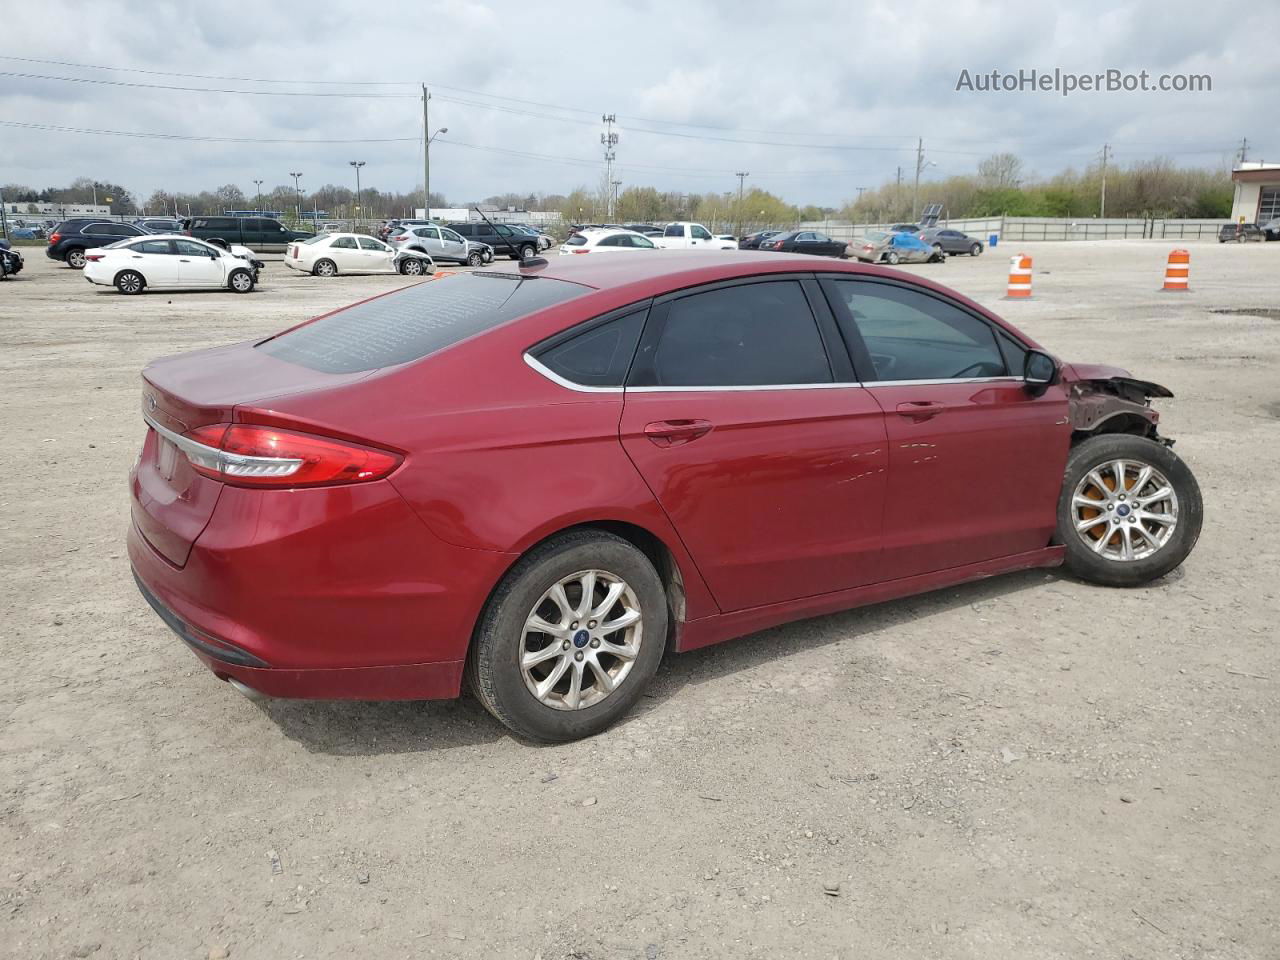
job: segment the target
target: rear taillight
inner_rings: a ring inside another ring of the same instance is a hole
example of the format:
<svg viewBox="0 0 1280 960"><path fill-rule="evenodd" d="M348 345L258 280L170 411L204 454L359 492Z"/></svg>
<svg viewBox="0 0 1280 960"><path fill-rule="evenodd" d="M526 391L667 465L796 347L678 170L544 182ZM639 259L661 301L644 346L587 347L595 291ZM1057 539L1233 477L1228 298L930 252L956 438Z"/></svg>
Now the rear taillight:
<svg viewBox="0 0 1280 960"><path fill-rule="evenodd" d="M586 254L590 252L590 248L577 247L572 249L572 254Z"/></svg>
<svg viewBox="0 0 1280 960"><path fill-rule="evenodd" d="M184 435L183 439L195 443L178 444L196 471L208 477L239 486L284 488L357 483L380 479L390 474L403 460L398 454L340 440L266 426L222 423L202 426Z"/></svg>
<svg viewBox="0 0 1280 960"><path fill-rule="evenodd" d="M59 232L55 232L50 235L49 240L49 245L56 245L62 238Z"/></svg>
<svg viewBox="0 0 1280 960"><path fill-rule="evenodd" d="M85 261L96 262L102 260L105 256L102 254L85 254Z"/></svg>

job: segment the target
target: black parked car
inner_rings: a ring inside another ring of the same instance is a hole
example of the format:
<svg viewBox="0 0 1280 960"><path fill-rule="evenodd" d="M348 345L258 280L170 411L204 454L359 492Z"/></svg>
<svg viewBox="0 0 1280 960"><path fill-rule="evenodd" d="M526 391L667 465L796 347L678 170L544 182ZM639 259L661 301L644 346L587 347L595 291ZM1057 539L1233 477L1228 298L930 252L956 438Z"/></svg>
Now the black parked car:
<svg viewBox="0 0 1280 960"><path fill-rule="evenodd" d="M0 279L5 279L21 271L24 265L24 260L19 252L10 248L7 241L0 239Z"/></svg>
<svg viewBox="0 0 1280 960"><path fill-rule="evenodd" d="M312 239L313 233L290 230L273 218L256 217L199 216L186 219L182 222L183 228L181 232L188 236L207 241L219 239L231 244L243 245L256 252L282 253L292 241Z"/></svg>
<svg viewBox="0 0 1280 960"><path fill-rule="evenodd" d="M791 252L842 258L846 257L846 243L832 239L822 233L815 231L789 231L777 234L761 243L758 249L765 251Z"/></svg>
<svg viewBox="0 0 1280 960"><path fill-rule="evenodd" d="M967 254L973 256L979 256L983 251L983 244L978 240L960 231L941 227L933 227L920 232L921 239L948 254Z"/></svg>
<svg viewBox="0 0 1280 960"><path fill-rule="evenodd" d="M126 238L147 235L149 231L132 224L95 218L73 218L60 223L49 236L45 254L52 259L61 261L78 270L85 266L85 250L105 246Z"/></svg>
<svg viewBox="0 0 1280 960"><path fill-rule="evenodd" d="M466 239L486 244L492 248L495 254L504 254L513 259L521 260L536 256L538 252L538 239L508 225L500 223L492 225L483 221L478 222L452 223L447 225Z"/></svg>
<svg viewBox="0 0 1280 960"><path fill-rule="evenodd" d="M1234 224L1223 225L1219 231L1218 240L1221 244L1230 241L1242 242L1253 241L1263 241L1264 235L1256 223Z"/></svg>
<svg viewBox="0 0 1280 960"><path fill-rule="evenodd" d="M760 249L762 242L775 237L784 231L773 229L766 229L744 235L738 242L738 249Z"/></svg>

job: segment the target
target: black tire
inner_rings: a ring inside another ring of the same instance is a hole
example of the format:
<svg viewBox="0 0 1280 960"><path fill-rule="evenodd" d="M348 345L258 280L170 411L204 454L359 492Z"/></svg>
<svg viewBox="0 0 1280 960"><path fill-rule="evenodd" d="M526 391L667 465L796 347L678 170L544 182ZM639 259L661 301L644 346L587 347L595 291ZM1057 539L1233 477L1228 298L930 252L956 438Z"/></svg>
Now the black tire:
<svg viewBox="0 0 1280 960"><path fill-rule="evenodd" d="M1108 586L1137 587L1168 574L1182 563L1196 544L1202 525L1203 505L1199 487L1190 469L1169 447L1155 440L1128 434L1109 434L1089 438L1077 444L1068 457L1058 509L1057 540L1066 546L1066 565L1072 573L1083 580ZM1076 488L1092 470L1117 459L1153 467L1166 478L1177 499L1177 522L1167 541L1150 555L1142 559L1122 560L1101 556L1087 545L1075 528L1076 521L1072 501Z"/></svg>
<svg viewBox="0 0 1280 960"><path fill-rule="evenodd" d="M473 267L480 267L483 263L483 255L478 251L473 251L467 255L467 263Z"/></svg>
<svg viewBox="0 0 1280 960"><path fill-rule="evenodd" d="M235 269L228 277L228 288L237 293L246 294L252 292L255 286L255 279L250 271L243 269Z"/></svg>
<svg viewBox="0 0 1280 960"><path fill-rule="evenodd" d="M114 284L119 292L126 295L136 295L142 293L146 286L145 279L140 273L132 270L123 270L115 276Z"/></svg>
<svg viewBox="0 0 1280 960"><path fill-rule="evenodd" d="M404 275L419 276L424 275L426 266L424 261L411 257L405 259L402 263L400 269L400 273Z"/></svg>
<svg viewBox="0 0 1280 960"><path fill-rule="evenodd" d="M337 275L337 270L336 263L328 258L324 258L316 262L313 267L312 272L314 276L325 277L332 277Z"/></svg>
<svg viewBox="0 0 1280 960"><path fill-rule="evenodd" d="M984 249L980 243L975 242L970 247L968 252L971 257L979 256Z"/></svg>
<svg viewBox="0 0 1280 960"><path fill-rule="evenodd" d="M530 244L520 246L518 251L519 259L522 261L536 256L537 252L537 246Z"/></svg>
<svg viewBox="0 0 1280 960"><path fill-rule="evenodd" d="M542 742L564 742L594 735L609 727L633 706L656 671L665 649L668 621L667 599L661 580L649 559L630 542L602 531L578 531L559 536L534 549L514 565L491 596L476 630L466 666L470 689L493 716L521 737ZM574 710L558 709L540 702L526 685L519 665L526 619L547 590L558 581L581 570L605 570L623 579L634 590L643 618L638 656L618 687L594 705Z"/></svg>
<svg viewBox="0 0 1280 960"><path fill-rule="evenodd" d="M65 262L71 267L75 269L83 269L86 263L85 249L81 248L71 248L66 251Z"/></svg>

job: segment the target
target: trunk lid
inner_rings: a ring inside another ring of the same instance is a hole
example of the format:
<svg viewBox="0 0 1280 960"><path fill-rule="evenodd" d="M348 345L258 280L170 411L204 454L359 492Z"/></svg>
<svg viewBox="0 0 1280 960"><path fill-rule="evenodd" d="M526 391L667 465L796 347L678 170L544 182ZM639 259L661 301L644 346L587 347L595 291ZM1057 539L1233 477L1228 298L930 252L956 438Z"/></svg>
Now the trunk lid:
<svg viewBox="0 0 1280 960"><path fill-rule="evenodd" d="M181 435L208 424L233 422L237 405L349 382L368 376L367 372L352 374L327 374L278 360L246 343L159 359L144 369L141 413L148 424L143 450L131 478L133 519L143 536L158 552L177 567L185 566L192 545L209 523L224 484L195 471L184 454L150 425Z"/></svg>

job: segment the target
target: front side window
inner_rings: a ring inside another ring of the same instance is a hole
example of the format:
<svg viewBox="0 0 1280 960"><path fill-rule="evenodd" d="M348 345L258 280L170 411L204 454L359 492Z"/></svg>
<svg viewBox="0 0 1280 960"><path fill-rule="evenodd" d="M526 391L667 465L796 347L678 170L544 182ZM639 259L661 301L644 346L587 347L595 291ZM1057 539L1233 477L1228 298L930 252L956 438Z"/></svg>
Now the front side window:
<svg viewBox="0 0 1280 960"><path fill-rule="evenodd" d="M645 378L651 382L636 385L684 387L710 387L809 384L831 382L833 378L819 330L799 282L787 280L738 285L699 293L675 300L670 305Z"/></svg>
<svg viewBox="0 0 1280 960"><path fill-rule="evenodd" d="M607 321L556 345L535 353L537 360L562 378L583 386L606 387L621 387L624 382L643 328L646 310L642 309L626 316Z"/></svg>
<svg viewBox="0 0 1280 960"><path fill-rule="evenodd" d="M711 239L711 234L704 228L698 225L692 226L692 236L696 239Z"/></svg>
<svg viewBox="0 0 1280 960"><path fill-rule="evenodd" d="M654 249L655 245L646 237L638 235L629 236L630 245L635 248L650 249Z"/></svg>
<svg viewBox="0 0 1280 960"><path fill-rule="evenodd" d="M442 228L440 232L444 240L454 242L465 242L463 237L454 231Z"/></svg>
<svg viewBox="0 0 1280 960"><path fill-rule="evenodd" d="M871 357L876 381L902 381L988 378L1008 375L992 326L968 312L926 294L889 284L839 280L833 283L847 307L856 331L845 330L846 318L838 316L846 340L860 335Z"/></svg>
<svg viewBox="0 0 1280 960"><path fill-rule="evenodd" d="M359 237L358 241L361 249L381 252L388 252L388 248L378 241L372 238L366 237Z"/></svg>

